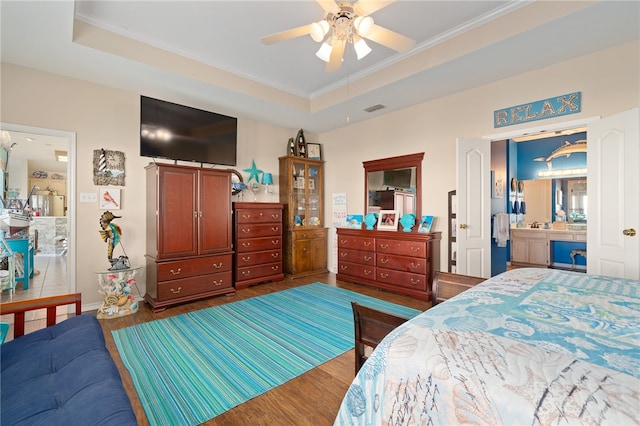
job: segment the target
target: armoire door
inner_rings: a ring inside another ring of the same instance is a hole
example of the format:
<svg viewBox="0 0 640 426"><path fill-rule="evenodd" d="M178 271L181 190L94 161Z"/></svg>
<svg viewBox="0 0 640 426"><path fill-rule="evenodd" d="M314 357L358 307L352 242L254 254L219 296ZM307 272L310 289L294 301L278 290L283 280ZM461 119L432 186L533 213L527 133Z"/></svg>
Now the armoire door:
<svg viewBox="0 0 640 426"><path fill-rule="evenodd" d="M212 170L200 170L198 208L199 236L198 241L199 254L211 254L223 251L230 251L232 244L232 224L231 217L232 213L231 196L231 173L227 171L210 169Z"/></svg>

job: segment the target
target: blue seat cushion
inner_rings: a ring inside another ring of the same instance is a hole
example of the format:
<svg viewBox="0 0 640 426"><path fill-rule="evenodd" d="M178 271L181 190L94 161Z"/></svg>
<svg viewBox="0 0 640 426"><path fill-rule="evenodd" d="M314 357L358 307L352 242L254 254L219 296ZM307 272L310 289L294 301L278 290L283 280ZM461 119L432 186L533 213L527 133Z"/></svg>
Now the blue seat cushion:
<svg viewBox="0 0 640 426"><path fill-rule="evenodd" d="M106 347L102 329L97 319L91 315L81 315L67 319L56 325L27 334L0 346L0 382L1 400L0 423L4 425L63 425L136 425L136 419L129 399L123 386L118 370Z"/></svg>

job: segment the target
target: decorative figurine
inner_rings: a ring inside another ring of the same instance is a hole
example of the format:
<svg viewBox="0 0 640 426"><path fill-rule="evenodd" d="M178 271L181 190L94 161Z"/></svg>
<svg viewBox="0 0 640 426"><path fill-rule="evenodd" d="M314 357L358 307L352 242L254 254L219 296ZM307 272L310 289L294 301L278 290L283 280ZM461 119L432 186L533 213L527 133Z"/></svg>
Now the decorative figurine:
<svg viewBox="0 0 640 426"><path fill-rule="evenodd" d="M400 223L403 227L403 231L406 232L411 232L412 227L416 224L416 218L415 214L407 213L402 216Z"/></svg>
<svg viewBox="0 0 640 426"><path fill-rule="evenodd" d="M367 230L373 230L374 226L377 222L377 217L376 213L367 213L369 214L365 215L364 221Z"/></svg>
<svg viewBox="0 0 640 426"><path fill-rule="evenodd" d="M113 220L122 217L114 215L111 211L105 211L101 216L99 221L101 229L99 231L102 238L108 245L107 250L108 255L107 257L111 265L110 270L117 270L126 269L130 267L129 261L126 255L113 259L113 250L120 241L122 233L121 229L117 224L113 223Z"/></svg>

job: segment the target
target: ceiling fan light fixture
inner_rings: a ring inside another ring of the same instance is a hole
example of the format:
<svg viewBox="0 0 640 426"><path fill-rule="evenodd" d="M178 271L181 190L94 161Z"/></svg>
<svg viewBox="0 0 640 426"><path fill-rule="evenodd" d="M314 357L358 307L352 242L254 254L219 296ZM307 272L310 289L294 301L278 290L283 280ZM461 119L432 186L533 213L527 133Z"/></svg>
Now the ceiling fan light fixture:
<svg viewBox="0 0 640 426"><path fill-rule="evenodd" d="M363 58L369 54L372 50L367 44L364 39L360 38L359 39L359 40L354 43L354 49L356 53L358 61L359 60Z"/></svg>
<svg viewBox="0 0 640 426"><path fill-rule="evenodd" d="M332 48L332 46L325 41L326 42L323 42L321 46L316 53L316 56L325 62L329 62L331 54Z"/></svg>
<svg viewBox="0 0 640 426"><path fill-rule="evenodd" d="M366 36L369 32L373 26L374 22L373 18L369 16L359 16L354 19L353 25L357 32L361 36Z"/></svg>
<svg viewBox="0 0 640 426"><path fill-rule="evenodd" d="M310 27L310 31L309 32L312 39L317 42L321 42L325 36L328 32L330 27L328 22L325 20L320 20L322 21L312 23Z"/></svg>

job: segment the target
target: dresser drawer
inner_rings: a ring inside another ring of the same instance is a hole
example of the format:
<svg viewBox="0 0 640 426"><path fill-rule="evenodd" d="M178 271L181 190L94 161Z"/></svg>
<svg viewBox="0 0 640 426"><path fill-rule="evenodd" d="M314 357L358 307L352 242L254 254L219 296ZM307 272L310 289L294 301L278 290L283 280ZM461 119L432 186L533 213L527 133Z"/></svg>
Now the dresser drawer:
<svg viewBox="0 0 640 426"><path fill-rule="evenodd" d="M416 274L381 268L376 268L376 278L379 283L392 284L397 287L407 288L422 291L427 291L427 280L426 275Z"/></svg>
<svg viewBox="0 0 640 426"><path fill-rule="evenodd" d="M252 252L242 253L236 254L236 267L243 267L275 262L281 262L282 256L282 249L274 250L256 252Z"/></svg>
<svg viewBox="0 0 640 426"><path fill-rule="evenodd" d="M271 275L282 274L282 264L279 262L275 263L250 266L246 267L241 267L237 268L236 281L241 281L254 279L271 276Z"/></svg>
<svg viewBox="0 0 640 426"><path fill-rule="evenodd" d="M231 270L215 274L211 274L162 282L159 282L157 286L157 300L158 302L181 298L199 294L233 288L232 273Z"/></svg>
<svg viewBox="0 0 640 426"><path fill-rule="evenodd" d="M375 254L371 251L352 250L340 248L338 256L339 260L349 262L361 264L366 265L375 266Z"/></svg>
<svg viewBox="0 0 640 426"><path fill-rule="evenodd" d="M326 229L320 229L318 230L301 230L292 232L292 240L297 241L295 240L309 239L326 238Z"/></svg>
<svg viewBox="0 0 640 426"><path fill-rule="evenodd" d="M238 210L236 213L236 219L238 224L246 224L265 223L269 222L282 223L282 214L281 210L277 209L265 209L260 211L242 210Z"/></svg>
<svg viewBox="0 0 640 426"><path fill-rule="evenodd" d="M369 250L373 251L375 247L375 242L374 238L363 237L347 236L338 236L338 247L343 248L359 250Z"/></svg>
<svg viewBox="0 0 640 426"><path fill-rule="evenodd" d="M259 238L247 239L239 240L235 249L237 253L244 253L248 252L269 250L274 249L278 249L282 247L282 238L278 237L267 237L263 238Z"/></svg>
<svg viewBox="0 0 640 426"><path fill-rule="evenodd" d="M377 253L391 254L426 258L427 250L426 242L420 241L405 241L386 239L376 239L376 249Z"/></svg>
<svg viewBox="0 0 640 426"><path fill-rule="evenodd" d="M424 258L414 258L406 256L383 254L377 254L376 263L377 266L384 268L402 271L420 274L425 274L427 271L427 260Z"/></svg>
<svg viewBox="0 0 640 426"><path fill-rule="evenodd" d="M184 278L227 271L232 271L232 254L212 256L199 258L175 261L157 263L157 279L159 282Z"/></svg>
<svg viewBox="0 0 640 426"><path fill-rule="evenodd" d="M338 273L352 276L370 279L375 279L375 267L371 266L347 262L343 262L339 260L338 263Z"/></svg>
<svg viewBox="0 0 640 426"><path fill-rule="evenodd" d="M239 239L259 237L276 236L281 236L282 232L282 224L278 223L272 224L245 224L237 226L237 233L236 238Z"/></svg>

